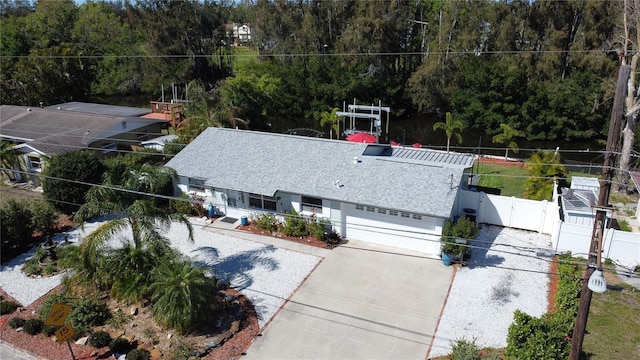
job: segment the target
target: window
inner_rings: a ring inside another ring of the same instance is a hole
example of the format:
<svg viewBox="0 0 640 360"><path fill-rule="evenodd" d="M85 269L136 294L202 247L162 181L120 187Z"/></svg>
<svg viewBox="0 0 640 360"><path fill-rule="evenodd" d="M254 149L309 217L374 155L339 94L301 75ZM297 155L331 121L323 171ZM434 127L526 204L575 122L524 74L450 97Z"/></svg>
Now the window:
<svg viewBox="0 0 640 360"><path fill-rule="evenodd" d="M405 218L409 218L410 216L410 214L408 213L402 212L401 215L401 217Z"/></svg>
<svg viewBox="0 0 640 360"><path fill-rule="evenodd" d="M301 199L302 211L304 211L316 213L322 213L322 199L304 196L302 196Z"/></svg>
<svg viewBox="0 0 640 360"><path fill-rule="evenodd" d="M412 218L416 220L420 220L422 219L421 215L417 214L413 214Z"/></svg>
<svg viewBox="0 0 640 360"><path fill-rule="evenodd" d="M378 213L381 214L386 214L387 210L386 209L378 208Z"/></svg>
<svg viewBox="0 0 640 360"><path fill-rule="evenodd" d="M362 205L356 205L356 210L364 210L364 206Z"/></svg>
<svg viewBox="0 0 640 360"><path fill-rule="evenodd" d="M203 192L205 187L204 185L205 181L204 179L193 178L189 178L188 190L191 191Z"/></svg>
<svg viewBox="0 0 640 360"><path fill-rule="evenodd" d="M258 194L250 193L249 196L249 206L255 208L273 211L276 211L276 198L269 196L262 195Z"/></svg>
<svg viewBox="0 0 640 360"><path fill-rule="evenodd" d="M34 156L27 156L27 164L30 171L33 171L38 172L42 171L42 159L38 157Z"/></svg>
<svg viewBox="0 0 640 360"><path fill-rule="evenodd" d="M375 212L375 207L367 206L367 211L370 212Z"/></svg>
<svg viewBox="0 0 640 360"><path fill-rule="evenodd" d="M394 210L390 210L389 213L389 215L393 216L397 216L398 214L398 212Z"/></svg>
<svg viewBox="0 0 640 360"><path fill-rule="evenodd" d="M102 146L102 150L103 154L106 154L117 150L117 145L114 143L116 142L112 142Z"/></svg>

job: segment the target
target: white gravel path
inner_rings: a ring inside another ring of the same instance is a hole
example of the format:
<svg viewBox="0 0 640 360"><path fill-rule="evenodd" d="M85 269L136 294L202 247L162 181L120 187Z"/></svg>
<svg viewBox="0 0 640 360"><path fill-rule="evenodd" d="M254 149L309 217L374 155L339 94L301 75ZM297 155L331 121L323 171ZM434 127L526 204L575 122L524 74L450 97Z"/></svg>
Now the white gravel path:
<svg viewBox="0 0 640 360"><path fill-rule="evenodd" d="M194 242L188 242L186 226L175 223L165 235L171 240L172 246L191 258L198 264L209 268L219 277L224 280L230 280L232 286L240 291L252 300L257 312L260 326L269 321L284 302L289 297L320 261L320 257L279 248L212 232L203 229L204 221L193 218ZM33 279L25 276L21 269L22 263L33 254L33 250L2 267L0 273L0 287L26 307L59 284L61 276ZM68 240L76 244L87 234L101 223L85 224L85 229L76 229L68 233ZM58 235L55 240L62 241L64 235ZM116 237L122 239L127 238L124 234Z"/></svg>
<svg viewBox="0 0 640 360"><path fill-rule="evenodd" d="M512 323L514 310L519 309L533 316L540 316L547 311L548 304L547 295L549 279L548 275L534 272L535 271L546 273L550 271L550 258L536 258L534 248L550 248L550 236L531 232L494 226L484 226L478 237L472 244L471 256L465 267L460 268L456 275L438 327L429 357L436 357L450 354L451 350L450 342L460 339L472 341L475 337L477 346L501 348L506 346L508 327Z"/></svg>

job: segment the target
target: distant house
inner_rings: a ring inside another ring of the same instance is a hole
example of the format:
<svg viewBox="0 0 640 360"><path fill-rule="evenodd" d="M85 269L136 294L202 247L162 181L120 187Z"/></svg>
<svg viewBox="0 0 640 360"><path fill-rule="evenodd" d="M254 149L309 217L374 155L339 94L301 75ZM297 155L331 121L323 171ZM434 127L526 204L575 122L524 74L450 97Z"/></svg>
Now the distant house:
<svg viewBox="0 0 640 360"><path fill-rule="evenodd" d="M439 240L445 220L462 212L458 202L459 190L466 187L468 174L473 164L473 155L411 148L397 147L381 144L370 144L231 129L208 128L166 164L179 174L176 185L177 192L204 198L204 206L213 205L218 213L232 218L270 212L280 216L292 209L305 216L328 219L341 237L413 250L434 255L439 253Z"/></svg>
<svg viewBox="0 0 640 360"><path fill-rule="evenodd" d="M174 134L170 134L158 137L149 140L143 141L139 144L146 149L151 149L159 151L163 151L166 144L175 140L178 139L178 136Z"/></svg>
<svg viewBox="0 0 640 360"><path fill-rule="evenodd" d="M19 161L14 172L17 180L40 183L40 174L48 157L85 149L94 150L99 154L105 156L118 150L130 150L141 142L159 136L169 125L166 120L140 118L141 116L150 113L149 109L75 102L41 108L31 108L22 106L0 105L0 138L15 143L14 149L19 152Z"/></svg>
<svg viewBox="0 0 640 360"><path fill-rule="evenodd" d="M230 45L237 46L245 45L252 41L252 28L247 24L241 24L235 23L231 24L226 24L227 36Z"/></svg>

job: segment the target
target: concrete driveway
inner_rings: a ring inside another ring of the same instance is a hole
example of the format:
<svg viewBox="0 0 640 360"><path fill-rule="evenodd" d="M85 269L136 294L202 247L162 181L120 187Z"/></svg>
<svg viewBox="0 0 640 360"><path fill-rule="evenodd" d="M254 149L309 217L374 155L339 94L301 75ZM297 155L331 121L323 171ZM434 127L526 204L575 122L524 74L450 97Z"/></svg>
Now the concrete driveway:
<svg viewBox="0 0 640 360"><path fill-rule="evenodd" d="M445 267L439 259L431 259L415 253L352 241L331 251L268 325L247 351L245 359L425 359L452 279L453 267Z"/></svg>

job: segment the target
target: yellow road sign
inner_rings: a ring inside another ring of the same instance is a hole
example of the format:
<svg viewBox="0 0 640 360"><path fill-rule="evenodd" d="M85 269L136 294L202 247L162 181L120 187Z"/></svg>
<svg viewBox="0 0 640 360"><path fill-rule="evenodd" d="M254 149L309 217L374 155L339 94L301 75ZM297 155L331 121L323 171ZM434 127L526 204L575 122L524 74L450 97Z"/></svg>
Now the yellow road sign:
<svg viewBox="0 0 640 360"><path fill-rule="evenodd" d="M55 326L60 326L64 324L66 318L70 312L71 306L66 304L59 304L57 303L53 305L45 322L46 325Z"/></svg>
<svg viewBox="0 0 640 360"><path fill-rule="evenodd" d="M74 331L72 326L71 323L66 323L66 324L56 331L55 334L56 338L59 343L62 343L68 340L74 335Z"/></svg>

